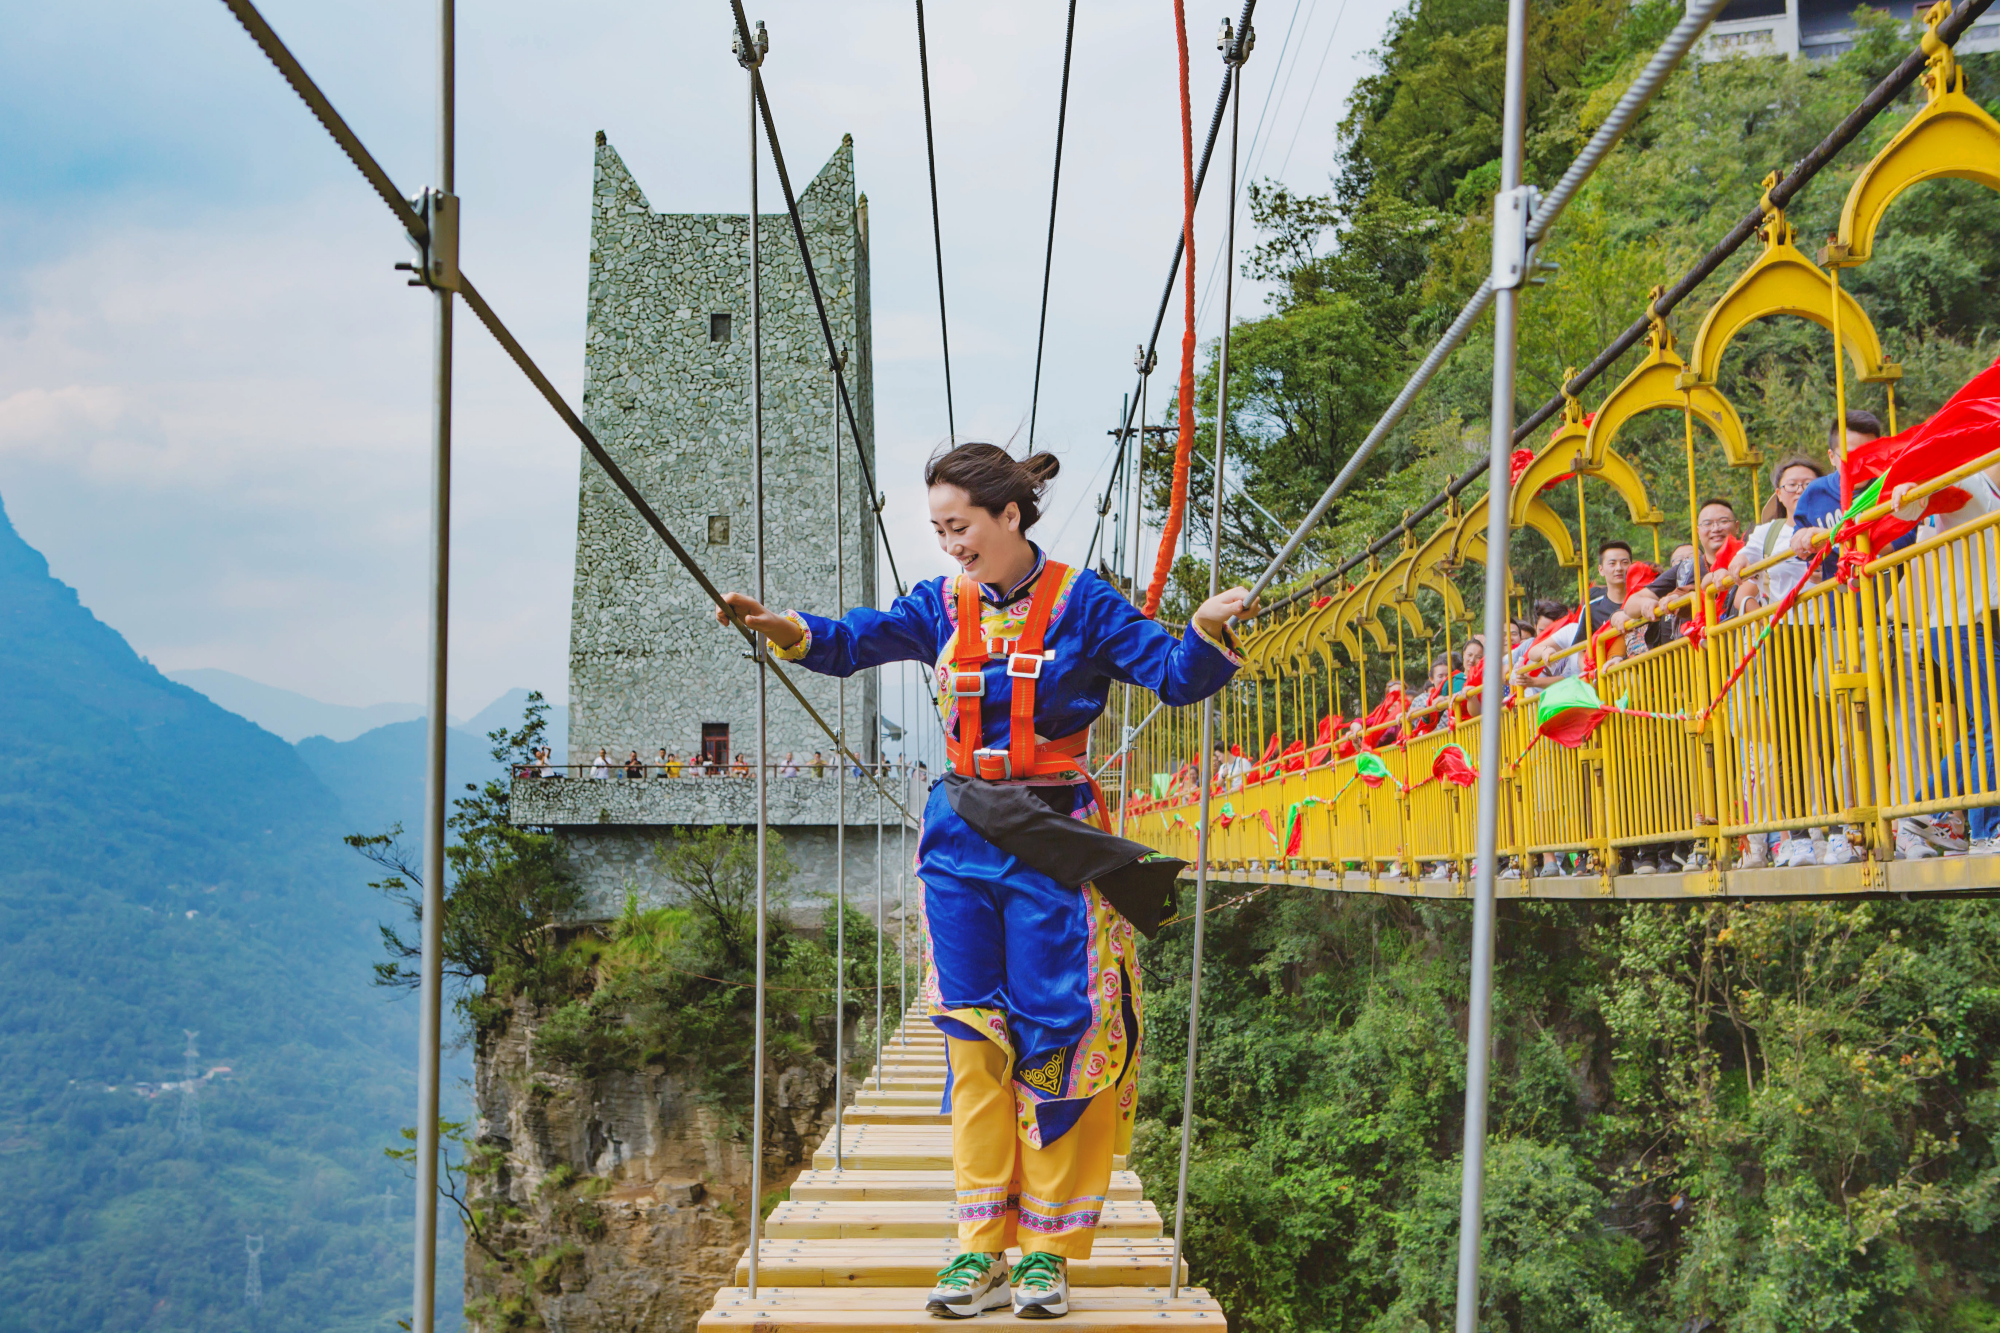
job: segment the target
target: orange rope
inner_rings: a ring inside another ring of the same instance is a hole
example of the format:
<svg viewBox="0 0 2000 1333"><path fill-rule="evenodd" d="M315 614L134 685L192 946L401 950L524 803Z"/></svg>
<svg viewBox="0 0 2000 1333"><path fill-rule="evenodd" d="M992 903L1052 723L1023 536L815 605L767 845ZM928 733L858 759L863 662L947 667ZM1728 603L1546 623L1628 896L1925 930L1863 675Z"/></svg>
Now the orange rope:
<svg viewBox="0 0 2000 1333"><path fill-rule="evenodd" d="M1178 405L1178 431L1170 505L1142 612L1150 618L1157 614L1184 524L1195 423L1194 406L1195 390L1194 365L1196 338L1193 163L1188 46L1184 0L1174 0L1179 63L1179 87L1183 146L1185 327L1182 342Z"/></svg>

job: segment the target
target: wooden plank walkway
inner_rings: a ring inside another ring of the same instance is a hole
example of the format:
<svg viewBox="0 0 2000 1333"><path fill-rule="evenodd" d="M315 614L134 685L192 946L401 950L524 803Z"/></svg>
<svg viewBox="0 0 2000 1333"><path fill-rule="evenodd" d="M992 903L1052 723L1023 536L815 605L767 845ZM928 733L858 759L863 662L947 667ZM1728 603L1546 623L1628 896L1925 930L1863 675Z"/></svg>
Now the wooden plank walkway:
<svg viewBox="0 0 2000 1333"><path fill-rule="evenodd" d="M949 1119L938 1110L944 1085L944 1041L915 1008L884 1047L880 1068L859 1086L855 1104L844 1112L844 1169L836 1169L832 1132L815 1152L812 1163L766 1220L759 1251L759 1290L754 1300L747 1291L749 1252L739 1257L732 1285L721 1290L698 1326L705 1331L748 1328L767 1333L938 1327L924 1309L924 1296L939 1269L957 1253ZM1094 1330L1200 1330L1224 1333L1227 1319L1207 1291L1185 1285L1176 1299L1167 1295L1172 1245L1138 1178L1118 1157L1091 1259L1070 1263L1071 1309L1059 1324ZM978 1317L980 1322L1015 1321L1004 1308Z"/></svg>

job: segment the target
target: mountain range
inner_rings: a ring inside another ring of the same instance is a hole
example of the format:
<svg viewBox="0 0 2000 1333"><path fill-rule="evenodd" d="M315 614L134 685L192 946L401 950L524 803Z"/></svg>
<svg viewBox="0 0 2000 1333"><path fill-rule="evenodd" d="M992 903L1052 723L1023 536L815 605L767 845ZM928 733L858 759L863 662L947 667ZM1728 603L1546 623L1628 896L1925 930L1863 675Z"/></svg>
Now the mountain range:
<svg viewBox="0 0 2000 1333"><path fill-rule="evenodd" d="M383 1152L414 1119L415 1003L370 984L386 904L365 886L373 870L340 843L341 834L416 822L422 786L422 723L402 720L342 740L302 738L298 745L154 669L56 578L0 511L0 803L0 1109L0 1332L89 1333L112 1329L386 1333L408 1315L411 1182ZM483 742L455 730L449 759L453 782L476 781L492 769ZM442 1326L458 1327L459 1239L440 1240ZM448 1107L462 1107L463 1055L447 1065Z"/></svg>

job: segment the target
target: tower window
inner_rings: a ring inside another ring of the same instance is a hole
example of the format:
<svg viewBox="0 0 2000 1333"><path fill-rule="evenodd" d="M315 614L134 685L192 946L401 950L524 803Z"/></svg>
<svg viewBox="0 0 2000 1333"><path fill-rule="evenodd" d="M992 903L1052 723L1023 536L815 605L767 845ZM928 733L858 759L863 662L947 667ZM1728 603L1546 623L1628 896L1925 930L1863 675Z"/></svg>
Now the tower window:
<svg viewBox="0 0 2000 1333"><path fill-rule="evenodd" d="M712 343L726 342L731 339L732 327L732 318L729 312L710 313L709 320L709 335Z"/></svg>
<svg viewBox="0 0 2000 1333"><path fill-rule="evenodd" d="M728 515L713 515L708 517L708 542L712 545L728 545L730 540L729 530L730 524Z"/></svg>
<svg viewBox="0 0 2000 1333"><path fill-rule="evenodd" d="M726 769L729 762L729 726L725 723L702 723L701 750L703 761L713 772Z"/></svg>

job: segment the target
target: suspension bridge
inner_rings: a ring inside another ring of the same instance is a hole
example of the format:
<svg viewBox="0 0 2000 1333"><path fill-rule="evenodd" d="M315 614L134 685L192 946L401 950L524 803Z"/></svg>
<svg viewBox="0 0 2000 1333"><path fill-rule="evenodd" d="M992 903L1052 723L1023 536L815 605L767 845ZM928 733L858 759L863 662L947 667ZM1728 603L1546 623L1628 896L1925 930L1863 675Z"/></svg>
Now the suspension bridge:
<svg viewBox="0 0 2000 1333"><path fill-rule="evenodd" d="M1191 1007L1172 1236L1121 1162L1097 1258L1077 1266L1076 1319L1095 1327L1223 1326L1224 1314L1188 1277L1182 1251L1197 1065L1202 945L1212 882L1470 897L1474 905L1457 1319L1459 1333L1477 1323L1495 898L1989 892L2000 879L1994 855L1893 860L1898 823L1991 804L1992 640L1916 633L1932 607L1986 611L1999 509L1899 549L1878 548L1871 533L1911 506L1942 513L1947 491L2000 460L2000 449L1970 447L1886 498L1843 487L1838 576L1743 614L1733 589L1781 561L1722 568L1696 547L1691 589L1650 609L1677 626L1667 644L1620 653L1624 625L1584 622L1568 648L1527 661L1544 679L1575 678L1565 726L1501 654L1522 591L1509 576L1511 534L1532 528L1579 577L1579 604L1590 606L1584 477L1610 487L1635 524L1665 521L1616 439L1634 415L1679 411L1693 487L1696 426L1719 441L1732 467L1762 462L1715 382L1721 351L1748 322L1799 315L1825 328L1841 420L1850 409L1846 375L1882 390L1893 436L1895 371L1839 273L1867 262L1882 214L1903 191L1948 176L2000 189L2000 126L1968 97L1951 49L1992 0L1933 6L1918 44L1811 152L1776 178L1713 250L1671 282L1555 396L1517 423L1515 366L1521 293L1563 211L1707 29L1722 0L1694 0L1558 182L1544 193L1522 182L1526 0L1510 0L1493 268L1254 586L1272 590L1328 511L1478 321L1492 313L1495 351L1488 458L1349 562L1295 578L1244 628L1248 671L1227 697L1184 710L1114 699L1120 729L1093 748L1115 780L1120 828L1190 862L1193 885ZM941 1043L913 1009L858 1102L767 1222L753 1206L744 1260L702 1325L896 1327L923 1316L917 1292L951 1250L950 1130L932 1098L942 1089ZM453 1L440 0L436 167L433 185L412 196L396 186L250 0L223 1L352 162L418 251L408 270L435 302L429 706L414 1329L434 1328L452 358L456 303L471 310L702 593L729 610L709 575L458 266ZM1231 200L1237 191L1240 71L1255 42L1250 0L1221 41L1225 75L1196 171L1184 16L1178 3L1184 211L1163 296L1116 433L1120 455L1097 512L1138 503L1134 470L1159 335L1179 277L1185 302L1174 492L1145 601L1155 611L1186 513L1195 431L1193 209L1226 118ZM858 453L862 434L820 291L762 70L770 43L733 0L734 51L747 79L749 214L758 216L758 153L769 151L824 333L826 362ZM1854 182L1833 241L1809 258L1783 214L1799 191L1919 80L1923 104ZM1403 679L1413 649L1464 643L1474 617L1453 576L1481 568L1487 676L1411 710L1366 697L1370 658ZM774 680L907 822L901 793L887 789L734 614L760 699L756 773L759 847L767 820L764 689ZM1852 861L1781 870L1742 867L1738 848L1758 833L1852 828ZM765 595L759 228L751 227L747 271L752 348L751 469L758 599ZM1762 246L1682 353L1665 319L1753 239ZM1666 842L1695 849L1679 875L1624 874L1626 852ZM1234 208L1224 248L1219 422L1226 423ZM917 5L941 311L946 313L922 4ZM757 1068L763 1068L765 868L758 867ZM1584 393L1642 343L1642 361L1589 413ZM754 1093L751 1199L762 1197L763 1079ZM1209 455L1219 533L1227 431L1219 428ZM1355 669L1361 697L1342 699L1340 674ZM1573 478L1575 531L1557 507ZM880 504L873 511L900 592ZM881 494L860 453L867 494Z"/></svg>

